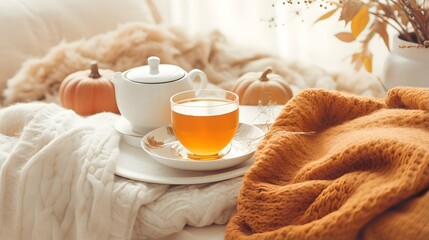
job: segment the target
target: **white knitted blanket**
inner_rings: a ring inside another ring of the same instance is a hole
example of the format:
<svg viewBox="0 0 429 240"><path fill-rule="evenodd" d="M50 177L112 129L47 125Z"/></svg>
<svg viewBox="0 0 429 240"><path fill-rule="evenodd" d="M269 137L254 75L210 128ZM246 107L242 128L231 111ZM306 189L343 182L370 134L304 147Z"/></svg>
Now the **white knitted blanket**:
<svg viewBox="0 0 429 240"><path fill-rule="evenodd" d="M72 111L63 109L56 104L36 103L16 104L0 110L0 239L141 239L162 237L181 230L187 224L194 226L204 226L216 223L221 224L226 223L235 208L235 199L241 185L241 177L217 183L201 185L175 186L138 182L122 178L114 175L115 165L119 155L119 136L112 126L119 116L108 113L102 113L86 118L80 117Z"/></svg>

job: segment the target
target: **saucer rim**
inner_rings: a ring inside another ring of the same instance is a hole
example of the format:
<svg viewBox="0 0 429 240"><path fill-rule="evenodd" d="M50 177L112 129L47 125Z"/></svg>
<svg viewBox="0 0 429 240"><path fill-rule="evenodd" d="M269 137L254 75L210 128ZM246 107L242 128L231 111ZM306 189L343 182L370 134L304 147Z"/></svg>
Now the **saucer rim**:
<svg viewBox="0 0 429 240"><path fill-rule="evenodd" d="M212 163L215 162L219 164L220 162L224 162L233 160L237 158L245 157L245 156L250 154L252 155L256 151L256 147L251 151L245 153L235 157L226 158L224 157L217 159L204 161L206 160L196 160L188 158L173 158L162 156L158 154L153 153L146 149L146 147L144 143L145 139L149 136L149 134L153 132L166 127L167 126L162 126L151 131L143 136L140 141L141 143L141 148L149 155L158 157L168 161L172 161L188 163L192 163L202 165L208 165L208 163ZM262 136L266 133L263 130L256 126L251 124L240 122L239 123L239 124L244 125L251 128L257 130ZM177 140L178 144L180 144L183 148L183 145ZM250 157L246 159L249 159L251 156L248 156Z"/></svg>

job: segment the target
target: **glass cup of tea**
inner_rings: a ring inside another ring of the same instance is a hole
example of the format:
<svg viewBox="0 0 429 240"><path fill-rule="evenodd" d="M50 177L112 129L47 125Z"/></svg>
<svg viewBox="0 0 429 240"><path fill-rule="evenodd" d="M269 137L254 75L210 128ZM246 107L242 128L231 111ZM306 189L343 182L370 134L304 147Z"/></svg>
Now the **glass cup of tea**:
<svg viewBox="0 0 429 240"><path fill-rule="evenodd" d="M199 90L191 90L178 93L172 96L170 100L171 106L171 114L172 126L175 135L181 144L188 152L187 154L190 159L201 160L211 160L220 158L228 152L230 147L230 143L234 136L238 127L239 119L239 97L234 93L226 90L210 89L203 89Z"/></svg>

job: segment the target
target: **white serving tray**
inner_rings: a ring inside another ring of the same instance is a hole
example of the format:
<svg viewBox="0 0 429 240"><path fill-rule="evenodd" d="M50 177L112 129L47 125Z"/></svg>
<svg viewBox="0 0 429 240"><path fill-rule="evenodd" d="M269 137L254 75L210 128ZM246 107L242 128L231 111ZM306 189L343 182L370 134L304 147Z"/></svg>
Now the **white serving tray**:
<svg viewBox="0 0 429 240"><path fill-rule="evenodd" d="M213 171L190 171L171 168L163 165L150 157L143 149L134 147L129 145L122 140L120 141L120 153L118 162L116 168L116 175L139 181L164 184L197 184L215 182L232 178L244 175L244 174L253 163L255 159L252 157L238 165L225 169Z"/></svg>

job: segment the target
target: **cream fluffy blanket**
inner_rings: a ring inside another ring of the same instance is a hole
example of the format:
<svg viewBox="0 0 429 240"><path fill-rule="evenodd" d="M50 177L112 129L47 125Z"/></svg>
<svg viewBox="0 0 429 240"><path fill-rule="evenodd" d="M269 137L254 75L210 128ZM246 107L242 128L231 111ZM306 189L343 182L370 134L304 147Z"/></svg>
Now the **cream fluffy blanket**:
<svg viewBox="0 0 429 240"><path fill-rule="evenodd" d="M336 89L361 95L380 96L384 93L379 83L374 77L364 73L357 74L353 72L330 73L315 66L310 66L297 62L289 62L276 57L251 51L230 44L221 33L217 32L195 36L189 36L183 33L183 29L171 28L159 25L149 25L142 23L128 23L113 31L95 36L91 38L69 43L65 42L55 47L44 57L37 59L31 59L24 63L22 67L13 78L8 80L7 87L3 93L4 104L7 105L18 102L41 100L52 102L58 102L58 89L60 84L66 76L76 71L87 69L92 60L98 61L100 68L111 69L115 71L123 71L137 66L146 65L148 56L156 55L161 58L161 62L178 65L188 71L194 68L201 69L207 74L209 81L213 84L226 89L231 89L237 78L248 72L262 71L269 66L273 67L274 72L280 75L297 90L308 88Z"/></svg>
<svg viewBox="0 0 429 240"><path fill-rule="evenodd" d="M206 226L214 223L225 224L235 209L235 199L241 184L241 177L213 184L185 186L172 186L131 181L114 175L115 165L119 155L119 137L112 125L119 116L108 113L102 113L86 118L80 117L70 110L66 110L55 104L35 102L24 104L17 104L0 110L0 167L0 239L138 239L162 237L181 230L187 224L194 226Z"/></svg>

